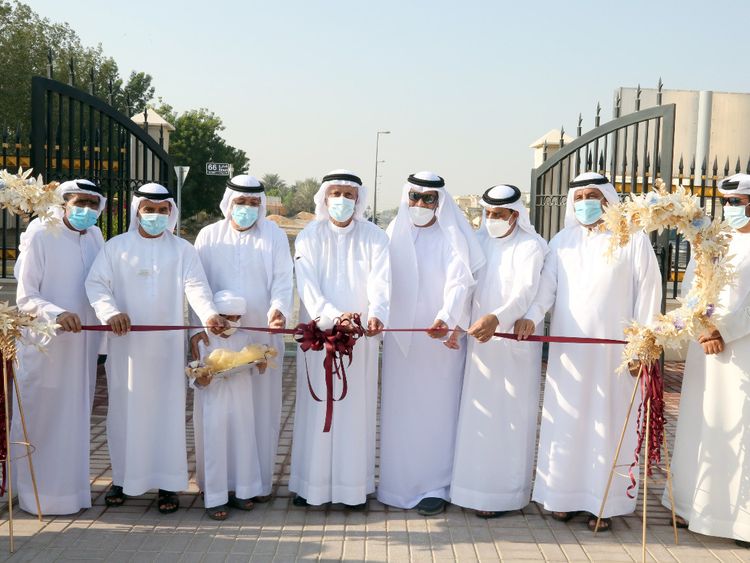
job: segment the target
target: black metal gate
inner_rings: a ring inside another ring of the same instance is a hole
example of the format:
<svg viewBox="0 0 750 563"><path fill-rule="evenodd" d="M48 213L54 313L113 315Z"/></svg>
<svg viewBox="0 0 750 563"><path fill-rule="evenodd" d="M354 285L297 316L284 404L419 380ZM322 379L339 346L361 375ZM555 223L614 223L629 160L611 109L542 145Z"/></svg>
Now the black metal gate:
<svg viewBox="0 0 750 563"><path fill-rule="evenodd" d="M158 182L169 187L174 188L174 170L171 159L164 147L164 130L162 126L156 139L149 134L148 111L145 112L145 123L141 126L107 102L93 95L93 86L86 92L51 78L33 77L32 83L31 132L23 131L19 124L12 133L6 126L2 127L2 143L0 153L0 168L15 172L21 167L34 169L34 175L41 174L46 182L82 178L98 181L108 198L108 204L99 222L106 239L126 230L130 219L129 204L131 191L148 182ZM0 278L12 277L13 263L17 256L20 235L26 225L26 220L2 211ZM108 99L112 98L111 83Z"/></svg>
<svg viewBox="0 0 750 563"><path fill-rule="evenodd" d="M129 196L131 191L146 182L159 182L171 188L174 181L174 170L171 159L163 147L164 131L161 127L158 141L148 133L148 110L143 128L115 108L93 95L51 78L33 77L32 83L31 160L35 173L41 173L46 181L63 181L74 178L84 178L98 181L108 198L108 205L100 220L100 225L106 238L125 231L129 221Z"/></svg>
<svg viewBox="0 0 750 563"><path fill-rule="evenodd" d="M601 125L597 114L594 129L584 134L580 130L580 117L578 136L574 141L566 145L561 132L560 149L547 158L545 146L544 163L531 171L531 194L530 209L533 223L537 231L548 240L563 228L568 184L579 172L594 171L605 175L611 180L622 197L629 193L642 193L652 190L656 179L661 177L668 189L672 190L673 151L675 126L675 104L660 105L617 118ZM671 258L669 232L652 239L662 271L665 288L669 275Z"/></svg>

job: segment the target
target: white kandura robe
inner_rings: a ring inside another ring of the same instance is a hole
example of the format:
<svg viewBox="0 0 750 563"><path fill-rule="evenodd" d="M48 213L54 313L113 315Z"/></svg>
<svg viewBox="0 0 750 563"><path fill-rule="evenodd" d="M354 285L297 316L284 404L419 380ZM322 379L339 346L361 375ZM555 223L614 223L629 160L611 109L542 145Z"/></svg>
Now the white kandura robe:
<svg viewBox="0 0 750 563"><path fill-rule="evenodd" d="M485 511L508 511L525 507L530 501L535 448L541 371L541 344L494 337L485 343L469 338L456 441L455 456L450 494L451 502L464 507ZM499 321L497 332L513 333L515 321L523 317L536 295L547 246L537 236L516 228L507 238L481 237L488 264L479 273L478 285L472 301L472 324L487 314L495 314Z"/></svg>
<svg viewBox="0 0 750 563"><path fill-rule="evenodd" d="M252 379L267 376L259 373L256 367L248 366L231 375L215 377L205 388L194 385L193 419L196 456L196 475L199 487L204 494L205 507L214 507L226 504L228 500L228 492L233 491L239 499L248 499L260 495L263 490L262 474L259 453L255 437L254 401ZM222 348L238 352L252 340L249 332L239 331L226 338L209 334L209 345L199 344L201 358L205 359L214 349Z"/></svg>
<svg viewBox="0 0 750 563"><path fill-rule="evenodd" d="M674 451L672 458L673 488L676 512L689 522L689 529L702 534L750 541L750 410L748 399L750 392L750 234L733 232L729 253L736 272L735 283L723 289L718 300L714 321L725 342L724 352L706 356L697 341L690 344L684 373ZM669 507L669 497L665 491L662 502ZM690 275L686 275L683 287L688 288ZM687 274L694 270L691 262Z"/></svg>
<svg viewBox="0 0 750 563"><path fill-rule="evenodd" d="M412 508L427 496L448 500L453 461L454 445L466 349L465 338L459 350L448 349L441 340L431 338L425 333L414 333L411 338L408 354L404 354L393 333L386 333L384 339L382 377L380 450L380 474L377 497L382 503L401 508ZM417 262L417 279L405 279L402 272L392 271L394 294L402 284L412 283L419 288L413 326L404 326L395 303L390 319L395 328L428 328L439 318L451 327L460 326L466 330L468 319L467 311L474 280L437 223L429 227L410 226Z"/></svg>
<svg viewBox="0 0 750 563"><path fill-rule="evenodd" d="M242 326L267 327L272 310L279 310L287 320L287 327L292 323L291 315L293 294L293 267L287 236L274 222L265 219L243 232L233 228L229 219L224 219L203 228L196 238L195 245L206 273L208 281L213 291L230 290L246 299L247 309L240 322ZM253 343L272 345L278 352L277 367L267 369L263 376L251 378L255 435L252 441L256 443L261 466L263 487L259 495L271 494L281 420L282 388L282 374L284 350L283 336L259 332L248 333Z"/></svg>
<svg viewBox="0 0 750 563"><path fill-rule="evenodd" d="M353 505L365 503L367 494L374 492L375 450L379 338L362 337L354 346L352 364L346 367L348 394L343 400L334 403L332 427L328 433L323 432L326 411L325 390L324 352L297 352L297 391L289 488L315 506L332 501ZM346 227L340 228L327 221L314 221L298 235L295 245L295 271L300 299L300 322L323 316L333 319L345 312L361 313L364 327L369 318L376 317L387 326L390 294L390 266L387 234L370 222L355 220ZM312 385L322 402L315 402L308 389L306 367ZM334 397L340 397L342 383L334 378Z"/></svg>
<svg viewBox="0 0 750 563"><path fill-rule="evenodd" d="M625 370L619 372L624 345L551 343L549 352L533 499L551 511L585 511L598 514L615 452L636 380ZM626 246L617 250L611 259L606 256L611 233L590 230L575 224L559 232L550 242L538 294L527 316L539 326L544 317L544 312L554 305L551 316L550 334L557 336L588 337L625 340L623 330L632 320L647 325L659 310L661 298L661 279L655 255L647 236L641 232L635 234ZM630 513L635 509L636 501L625 495L630 479L615 474L603 516L607 517ZM617 464L632 463L636 440L636 405L633 410Z"/></svg>
<svg viewBox="0 0 750 563"><path fill-rule="evenodd" d="M185 335L183 331L131 332L125 336L109 336L106 366L109 398L107 435L112 467L113 484L122 486L126 495L136 496L156 488L174 491L186 490L188 482L185 422ZM87 294L102 324L117 313L127 313L133 325L184 325L184 295L204 323L216 312L209 287L197 253L189 243L167 232L156 238L145 238L136 230L109 239L96 259L86 282Z"/></svg>
<svg viewBox="0 0 750 563"><path fill-rule="evenodd" d="M33 459L42 513L47 515L75 513L91 506L89 463L90 423L92 399L90 381L95 378L101 334L94 332L71 333L58 331L42 352L33 345L41 340L38 335L26 335L28 343L19 342L17 377L30 442L35 448ZM87 298L84 283L92 263L104 243L99 227L91 227L83 234L69 228L63 224L50 228L48 223L35 219L21 237L20 254L14 272L17 282L17 303L19 310L53 323L60 313L67 311L76 313L83 324L98 324ZM25 446L16 444L12 446L14 486L22 509L33 514L37 511L28 463ZM19 442L24 440L17 402L15 396L11 440Z"/></svg>

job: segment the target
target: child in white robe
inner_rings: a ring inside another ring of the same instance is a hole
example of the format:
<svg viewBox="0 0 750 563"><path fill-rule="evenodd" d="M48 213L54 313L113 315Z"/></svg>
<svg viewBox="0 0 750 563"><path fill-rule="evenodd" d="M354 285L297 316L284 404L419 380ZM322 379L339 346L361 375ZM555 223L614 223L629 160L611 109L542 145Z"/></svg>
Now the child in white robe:
<svg viewBox="0 0 750 563"><path fill-rule="evenodd" d="M225 520L228 516L228 506L242 510L251 510L253 506L252 498L262 493L261 470L254 429L253 401L251 377L263 377L256 366L236 368L226 376L216 376L208 380L199 378L190 382L195 391L193 413L197 480L203 495L207 515L214 520ZM251 342L252 335L248 331L228 329L223 336L208 335L208 345L199 344L200 359L205 360L212 351L219 348L235 351L239 351ZM216 292L214 299L218 312L232 324L239 325L240 318L246 312L246 300L229 290Z"/></svg>

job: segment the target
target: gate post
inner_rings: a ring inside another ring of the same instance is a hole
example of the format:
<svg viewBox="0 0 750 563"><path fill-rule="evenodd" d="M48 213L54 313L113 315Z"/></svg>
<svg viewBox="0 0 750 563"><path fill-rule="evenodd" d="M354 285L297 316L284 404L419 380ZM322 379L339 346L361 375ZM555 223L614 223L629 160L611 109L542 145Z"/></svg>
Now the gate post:
<svg viewBox="0 0 750 563"><path fill-rule="evenodd" d="M34 171L34 175L42 174L45 181L47 181L45 135L45 91L43 83L36 77L32 77L31 118L31 145L30 164Z"/></svg>

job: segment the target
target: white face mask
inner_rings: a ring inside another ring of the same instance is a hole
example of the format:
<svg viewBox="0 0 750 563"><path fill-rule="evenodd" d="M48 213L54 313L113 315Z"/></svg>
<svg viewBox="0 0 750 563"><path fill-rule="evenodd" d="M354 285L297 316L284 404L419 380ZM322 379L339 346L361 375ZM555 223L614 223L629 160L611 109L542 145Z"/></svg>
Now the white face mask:
<svg viewBox="0 0 750 563"><path fill-rule="evenodd" d="M507 235L510 230L512 226L509 219L490 219L485 219L485 223L487 231L491 237L495 238L499 238Z"/></svg>
<svg viewBox="0 0 750 563"><path fill-rule="evenodd" d="M410 218L413 224L418 227L422 227L430 223L435 216L435 210L423 207L414 206L408 208L409 212Z"/></svg>
<svg viewBox="0 0 750 563"><path fill-rule="evenodd" d="M222 334L226 336L230 336L234 334L237 330L237 327L241 326L239 321L232 321L227 319L227 321L231 328L225 329Z"/></svg>

